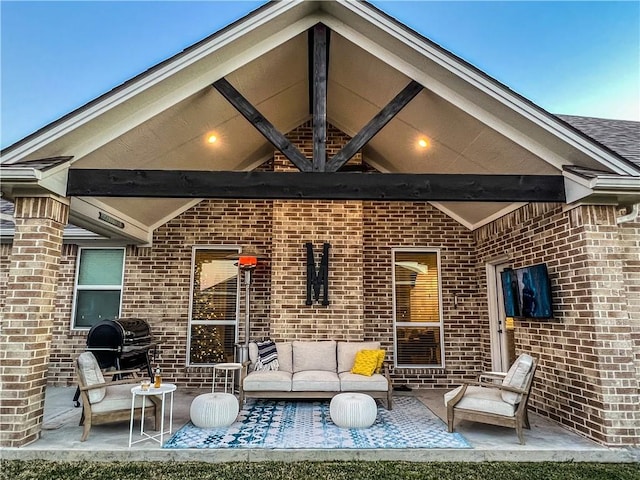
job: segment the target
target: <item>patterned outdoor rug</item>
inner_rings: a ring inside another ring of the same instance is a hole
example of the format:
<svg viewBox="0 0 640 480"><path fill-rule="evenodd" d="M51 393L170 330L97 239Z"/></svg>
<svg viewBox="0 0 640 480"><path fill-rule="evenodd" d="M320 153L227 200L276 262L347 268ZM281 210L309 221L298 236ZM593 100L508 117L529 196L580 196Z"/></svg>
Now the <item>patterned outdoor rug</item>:
<svg viewBox="0 0 640 480"><path fill-rule="evenodd" d="M235 422L230 427L203 429L195 426L190 422L175 433L165 444L163 448L210 448L215 449L228 448L267 449L357 449L444 448L472 448L459 433L448 433L445 424L418 400L409 396L394 397L393 410L389 411L379 406L376 422L370 428L358 429L345 429L338 427L331 421L329 413L329 401L286 401L248 400Z"/></svg>

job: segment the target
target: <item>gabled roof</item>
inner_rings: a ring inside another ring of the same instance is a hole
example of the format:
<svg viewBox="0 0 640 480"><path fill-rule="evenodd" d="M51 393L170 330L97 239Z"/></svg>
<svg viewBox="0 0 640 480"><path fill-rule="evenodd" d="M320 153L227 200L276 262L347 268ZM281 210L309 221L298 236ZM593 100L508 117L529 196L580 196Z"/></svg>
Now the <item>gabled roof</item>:
<svg viewBox="0 0 640 480"><path fill-rule="evenodd" d="M74 158L47 171L45 176L7 169L22 182L32 180L59 193L66 184L66 170L88 168L112 169L251 170L272 156L273 148L211 85L224 77L283 133L310 119L308 30L320 21L331 30L329 51L327 121L352 136L413 79L425 88L363 148L363 159L381 172L546 175L562 174L566 165L605 171L612 175L640 177L638 166L530 102L487 75L366 2L293 0L268 4L1 152L3 167L28 160L65 156ZM121 219L127 228L112 233L139 241L150 240L153 229L195 204L193 200L172 198L160 199L112 198L74 198L71 202L72 217L81 225L93 229L98 210ZM520 204L445 202L434 204L471 229L514 209ZM414 147L419 136L429 137L432 147L425 151ZM215 132L219 139L214 148L204 140L209 132ZM13 187L9 181L6 193Z"/></svg>
<svg viewBox="0 0 640 480"><path fill-rule="evenodd" d="M556 115L560 118L621 156L633 162L640 167L640 122L625 120L605 119L601 118L566 115Z"/></svg>

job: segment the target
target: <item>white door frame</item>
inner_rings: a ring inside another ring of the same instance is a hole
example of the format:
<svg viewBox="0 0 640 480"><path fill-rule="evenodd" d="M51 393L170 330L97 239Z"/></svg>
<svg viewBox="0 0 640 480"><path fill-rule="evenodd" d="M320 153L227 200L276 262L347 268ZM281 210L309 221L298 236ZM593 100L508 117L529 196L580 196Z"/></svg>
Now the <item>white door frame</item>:
<svg viewBox="0 0 640 480"><path fill-rule="evenodd" d="M506 316L504 306L502 288L499 288L500 280L500 272L509 267L511 263L507 257L502 257L486 263L487 285L487 301L489 317L491 360L491 367L493 371L506 372L509 367L509 362L506 329L505 323Z"/></svg>

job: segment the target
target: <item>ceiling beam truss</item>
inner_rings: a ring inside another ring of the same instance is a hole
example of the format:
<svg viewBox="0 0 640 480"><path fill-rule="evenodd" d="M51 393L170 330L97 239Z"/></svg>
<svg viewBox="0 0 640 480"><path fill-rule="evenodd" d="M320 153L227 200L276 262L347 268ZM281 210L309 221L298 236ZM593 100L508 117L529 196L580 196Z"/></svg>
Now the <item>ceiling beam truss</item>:
<svg viewBox="0 0 640 480"><path fill-rule="evenodd" d="M313 65L312 80L313 86L312 90L313 104L313 166L312 170L315 172L325 172L326 157L327 115L327 90L328 68L328 34L329 30L323 24L319 23L313 27L312 31L313 39Z"/></svg>
<svg viewBox="0 0 640 480"><path fill-rule="evenodd" d="M271 143L296 166L299 170L304 172L311 171L312 167L311 162L302 154L298 148L294 145L245 98L229 83L226 79L222 78L211 85L240 113Z"/></svg>
<svg viewBox="0 0 640 480"><path fill-rule="evenodd" d="M354 136L327 164L326 171L330 172L334 172L338 170L345 164L361 149L390 121L423 89L422 85L414 81L412 81L399 93Z"/></svg>
<svg viewBox="0 0 640 480"><path fill-rule="evenodd" d="M224 77L211 85L270 142L280 151L302 172L336 172L342 167L360 150L424 88L413 80L379 112L328 162L326 152L327 118L328 65L330 30L324 24L318 23L309 31L310 93L310 102L312 109L313 137L313 157L311 161L279 131L238 91Z"/></svg>
<svg viewBox="0 0 640 480"><path fill-rule="evenodd" d="M562 176L528 175L480 175L363 173L291 172L255 172L136 170L73 169L69 171L67 196L206 198L366 200L397 201L480 201L503 202L565 202L564 180Z"/></svg>

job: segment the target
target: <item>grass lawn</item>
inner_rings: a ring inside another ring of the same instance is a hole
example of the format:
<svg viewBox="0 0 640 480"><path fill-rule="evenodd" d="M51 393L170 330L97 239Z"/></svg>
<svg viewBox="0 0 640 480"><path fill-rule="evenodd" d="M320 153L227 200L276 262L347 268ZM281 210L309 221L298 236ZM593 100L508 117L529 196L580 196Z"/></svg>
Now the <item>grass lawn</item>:
<svg viewBox="0 0 640 480"><path fill-rule="evenodd" d="M475 480L479 479L512 480L640 480L640 464L558 463L545 462L537 463L488 462L482 463L423 463L401 462L270 462L246 463L160 462L156 463L134 462L53 462L40 460L26 461L0 461L0 480L58 480L167 480L171 479L224 480L230 479L265 480L307 479L312 480L390 480L397 479L430 480Z"/></svg>

